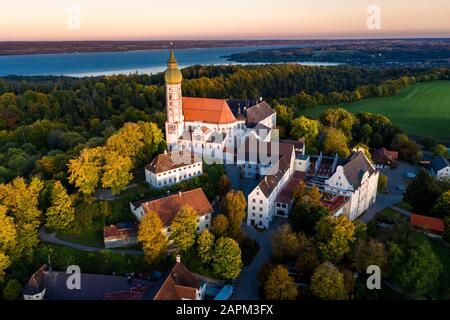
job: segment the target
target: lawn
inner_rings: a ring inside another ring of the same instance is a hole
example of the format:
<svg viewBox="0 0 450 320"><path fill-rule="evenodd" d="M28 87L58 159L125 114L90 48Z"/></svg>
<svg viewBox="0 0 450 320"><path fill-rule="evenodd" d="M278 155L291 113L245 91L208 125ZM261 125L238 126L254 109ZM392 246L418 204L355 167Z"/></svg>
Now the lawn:
<svg viewBox="0 0 450 320"><path fill-rule="evenodd" d="M379 113L387 116L394 124L399 126L412 136L421 137L430 136L442 142L450 143L450 81L436 81L425 83L418 83L402 90L398 95L390 97L369 99L362 100L351 104L345 104L339 105L354 113L363 112ZM316 118L328 107L306 109L303 113L309 117Z"/></svg>

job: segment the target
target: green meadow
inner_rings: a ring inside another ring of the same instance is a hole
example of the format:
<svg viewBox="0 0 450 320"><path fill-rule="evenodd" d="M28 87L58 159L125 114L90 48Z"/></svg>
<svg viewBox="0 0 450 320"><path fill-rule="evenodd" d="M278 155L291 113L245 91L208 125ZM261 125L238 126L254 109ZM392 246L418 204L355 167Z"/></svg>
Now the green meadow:
<svg viewBox="0 0 450 320"><path fill-rule="evenodd" d="M385 115L395 124L402 128L411 136L420 137L430 136L444 143L450 143L450 81L437 81L426 83L418 83L402 90L396 96L381 98L368 99L349 104L344 104L340 106L354 113L361 112L366 112L377 113ZM313 118L317 118L323 110L330 107L320 107L306 110L302 113Z"/></svg>

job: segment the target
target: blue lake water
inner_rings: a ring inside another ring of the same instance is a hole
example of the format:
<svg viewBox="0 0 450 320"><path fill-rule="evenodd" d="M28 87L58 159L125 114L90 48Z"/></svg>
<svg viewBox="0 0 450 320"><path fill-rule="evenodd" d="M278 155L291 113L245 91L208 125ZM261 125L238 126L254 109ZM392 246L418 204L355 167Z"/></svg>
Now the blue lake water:
<svg viewBox="0 0 450 320"><path fill-rule="evenodd" d="M31 76L34 75L55 75L82 76L95 76L117 74L127 74L136 72L141 73L156 73L165 70L168 57L168 50L143 50L141 51L116 52L74 53L49 54L27 55L0 56L0 76L13 75ZM237 64L226 60L223 56L227 56L234 53L246 52L259 49L270 48L282 48L282 46L247 46L245 47L219 48L179 49L175 51L176 57L180 67L185 67L198 64L206 65ZM335 65L330 63L304 63L308 65Z"/></svg>

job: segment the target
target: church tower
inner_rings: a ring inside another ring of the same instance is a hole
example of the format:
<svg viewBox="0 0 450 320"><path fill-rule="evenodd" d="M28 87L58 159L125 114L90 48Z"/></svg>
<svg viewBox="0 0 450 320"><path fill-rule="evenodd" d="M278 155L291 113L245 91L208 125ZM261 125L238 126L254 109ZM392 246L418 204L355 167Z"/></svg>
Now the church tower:
<svg viewBox="0 0 450 320"><path fill-rule="evenodd" d="M182 105L182 91L181 87L182 79L182 75L177 65L172 46L170 47L170 56L167 64L168 67L165 73L165 86L166 92L167 114L167 120L165 124L166 136L166 140L169 150L169 151L178 149L178 138L182 135L184 128L184 119Z"/></svg>

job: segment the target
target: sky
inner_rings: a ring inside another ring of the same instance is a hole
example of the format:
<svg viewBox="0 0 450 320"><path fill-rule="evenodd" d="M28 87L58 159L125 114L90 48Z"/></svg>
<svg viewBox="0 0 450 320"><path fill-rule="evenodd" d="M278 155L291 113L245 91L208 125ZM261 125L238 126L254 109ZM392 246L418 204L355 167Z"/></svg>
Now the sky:
<svg viewBox="0 0 450 320"><path fill-rule="evenodd" d="M0 41L29 40L119 40L248 39L295 39L330 38L378 38L401 37L450 37L450 0L444 0L197 0L18 0L2 0L0 11ZM375 4L380 11L372 11L368 12L368 8Z"/></svg>

